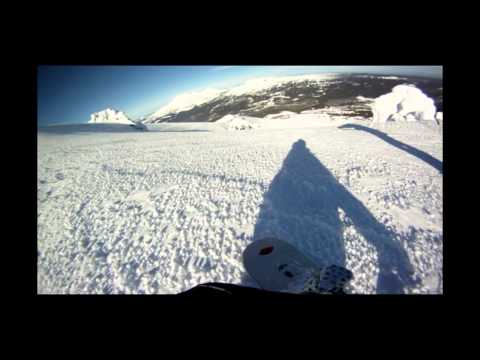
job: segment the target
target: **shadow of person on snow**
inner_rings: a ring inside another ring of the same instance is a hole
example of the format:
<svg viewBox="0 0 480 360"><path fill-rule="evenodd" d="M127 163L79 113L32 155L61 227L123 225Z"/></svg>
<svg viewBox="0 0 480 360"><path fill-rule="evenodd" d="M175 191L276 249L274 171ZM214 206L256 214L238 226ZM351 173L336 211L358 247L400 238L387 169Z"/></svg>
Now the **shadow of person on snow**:
<svg viewBox="0 0 480 360"><path fill-rule="evenodd" d="M338 127L340 129L349 129L362 130L370 133L378 137L388 143L400 149L405 151L429 164L443 174L443 163L437 159L433 157L427 153L397 140L389 136L385 133L375 129L361 125L357 124L346 124Z"/></svg>
<svg viewBox="0 0 480 360"><path fill-rule="evenodd" d="M412 278L412 268L405 250L397 244L392 233L380 223L376 219L362 203L352 195L308 149L304 140L300 139L293 145L280 170L273 180L264 198L254 231L254 241L268 236L272 236L287 241L309 256L321 266L333 264L345 266L346 257L343 236L343 224L339 214L339 208L343 210L358 231L371 244L376 248L378 260L379 274L377 284L377 293L403 293L405 287L411 286L414 282ZM255 286L253 281L246 273L243 284L249 286Z"/></svg>

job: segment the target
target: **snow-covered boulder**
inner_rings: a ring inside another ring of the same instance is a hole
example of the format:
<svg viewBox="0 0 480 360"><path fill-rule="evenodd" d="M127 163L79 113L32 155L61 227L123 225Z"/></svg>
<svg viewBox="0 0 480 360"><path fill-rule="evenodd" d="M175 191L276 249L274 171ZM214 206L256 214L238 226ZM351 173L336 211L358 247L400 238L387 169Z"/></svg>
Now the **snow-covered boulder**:
<svg viewBox="0 0 480 360"><path fill-rule="evenodd" d="M385 122L390 120L395 121L415 121L424 120L435 121L436 108L433 100L427 96L419 89L410 85L398 85L393 88L391 93L383 95L375 99L371 107L373 114L373 122Z"/></svg>
<svg viewBox="0 0 480 360"><path fill-rule="evenodd" d="M91 114L90 119L87 123L110 123L121 124L136 125L133 121L129 119L125 113L114 109L108 108L107 109Z"/></svg>

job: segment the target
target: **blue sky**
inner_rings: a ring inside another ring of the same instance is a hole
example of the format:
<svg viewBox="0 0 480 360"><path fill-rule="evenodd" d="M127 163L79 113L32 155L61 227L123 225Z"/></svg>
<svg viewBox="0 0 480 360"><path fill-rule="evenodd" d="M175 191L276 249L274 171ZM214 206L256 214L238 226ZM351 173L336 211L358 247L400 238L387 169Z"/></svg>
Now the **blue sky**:
<svg viewBox="0 0 480 360"><path fill-rule="evenodd" d="M108 107L123 111L133 119L149 114L163 106L180 93L198 90L209 87L226 88L236 85L250 78L265 76L295 75L328 72L357 72L364 73L425 76L442 78L442 66L219 66L58 66L39 66L37 74L37 105L39 126L57 123L86 123L92 113Z"/></svg>

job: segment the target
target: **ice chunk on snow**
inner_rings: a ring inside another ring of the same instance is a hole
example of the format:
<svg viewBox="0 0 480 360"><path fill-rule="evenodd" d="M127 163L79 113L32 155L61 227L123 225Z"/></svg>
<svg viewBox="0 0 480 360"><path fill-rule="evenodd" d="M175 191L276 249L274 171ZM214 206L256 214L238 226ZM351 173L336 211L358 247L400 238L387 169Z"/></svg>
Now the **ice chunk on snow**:
<svg viewBox="0 0 480 360"><path fill-rule="evenodd" d="M374 103L371 105L373 114L373 122L385 122L389 120L400 121L435 120L436 108L432 99L427 96L419 89L410 85L397 85L392 90L392 92L381 96L375 99Z"/></svg>

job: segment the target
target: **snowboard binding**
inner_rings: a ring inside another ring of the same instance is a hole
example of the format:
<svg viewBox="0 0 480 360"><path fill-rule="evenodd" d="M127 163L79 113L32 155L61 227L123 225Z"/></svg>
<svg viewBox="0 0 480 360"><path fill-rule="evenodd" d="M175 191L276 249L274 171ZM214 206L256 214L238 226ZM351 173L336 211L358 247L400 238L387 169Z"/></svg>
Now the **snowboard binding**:
<svg viewBox="0 0 480 360"><path fill-rule="evenodd" d="M321 270L313 272L309 278L305 281L302 293L333 294L345 294L345 286L353 277L352 271L336 265L331 265Z"/></svg>
<svg viewBox="0 0 480 360"><path fill-rule="evenodd" d="M279 271L283 272L284 275L292 279L286 291L289 292L301 294L345 294L345 285L353 278L353 274L349 270L334 264L324 268L306 268L302 267L297 264L283 264L279 266Z"/></svg>

